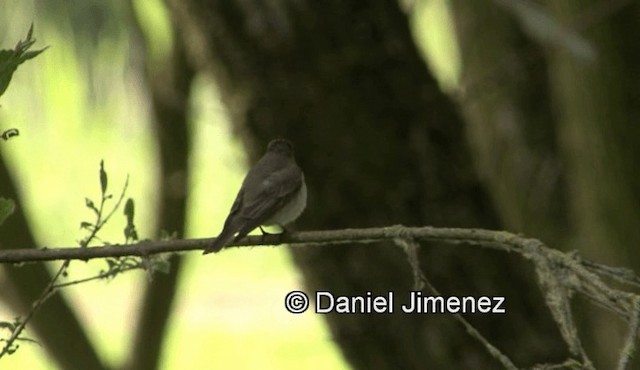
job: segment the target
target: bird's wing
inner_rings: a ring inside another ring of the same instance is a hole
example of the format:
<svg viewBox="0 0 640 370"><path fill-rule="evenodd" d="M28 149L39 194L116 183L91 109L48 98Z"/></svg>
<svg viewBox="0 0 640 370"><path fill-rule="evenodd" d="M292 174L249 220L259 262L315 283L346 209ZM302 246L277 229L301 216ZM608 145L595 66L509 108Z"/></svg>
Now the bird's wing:
<svg viewBox="0 0 640 370"><path fill-rule="evenodd" d="M300 168L296 165L292 165L285 168L279 171L274 172L261 182L261 186L254 192L245 194L245 203L242 208L240 216L245 222L239 231L236 240L240 239L257 227L285 205L296 193L300 189L303 179Z"/></svg>

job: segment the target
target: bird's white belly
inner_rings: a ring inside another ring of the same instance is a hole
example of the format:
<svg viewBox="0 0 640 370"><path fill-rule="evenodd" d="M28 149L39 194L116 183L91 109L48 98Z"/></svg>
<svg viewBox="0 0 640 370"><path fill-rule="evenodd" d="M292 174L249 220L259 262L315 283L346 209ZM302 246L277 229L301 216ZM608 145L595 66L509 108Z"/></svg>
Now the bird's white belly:
<svg viewBox="0 0 640 370"><path fill-rule="evenodd" d="M292 199L277 212L264 222L264 226L277 225L284 226L292 222L299 217L306 206L307 194L307 190L304 178L302 184L302 185Z"/></svg>

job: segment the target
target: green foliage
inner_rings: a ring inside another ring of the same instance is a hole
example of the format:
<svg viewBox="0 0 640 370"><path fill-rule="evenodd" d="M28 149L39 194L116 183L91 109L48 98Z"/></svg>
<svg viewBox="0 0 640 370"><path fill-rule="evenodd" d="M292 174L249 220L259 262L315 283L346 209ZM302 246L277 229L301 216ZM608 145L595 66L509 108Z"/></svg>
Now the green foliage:
<svg viewBox="0 0 640 370"><path fill-rule="evenodd" d="M134 217L135 211L134 200L131 198L129 198L126 203L124 209L124 214L127 220L127 224L124 231L125 238L127 242L134 241L138 241L138 236L134 222Z"/></svg>
<svg viewBox="0 0 640 370"><path fill-rule="evenodd" d="M92 239L93 240L98 232L108 221L114 213L120 206L126 192L128 185L128 176L121 193L115 204L108 213L105 209L106 203L113 198L113 194L107 194L108 176L104 166L104 160L101 160L99 172L100 190L101 192L99 205L97 207L95 202L89 198L85 196L85 206L93 212L96 218L96 221L82 221L80 227L89 231L89 233L80 243L82 247L87 247Z"/></svg>
<svg viewBox="0 0 640 370"><path fill-rule="evenodd" d="M0 343L4 343L0 348L0 360L3 356L14 354L19 347L18 341L36 342L21 335L29 322L48 298L61 288L99 279L111 279L123 272L136 269L144 269L151 272L160 271L165 267L161 260L149 259L138 257L127 256L118 258L106 258L108 269L102 271L97 275L82 279L65 282L58 282L61 277L68 277L68 268L70 260L64 262L40 296L32 305L31 309L24 319L16 318L14 322L0 321L0 330L11 332L8 338L0 338ZM120 206L126 192L128 184L128 177L119 196L109 212L106 205L114 196L107 193L108 177L103 160L101 160L99 173L100 189L100 202L95 202L87 197L84 205L91 210L95 221L81 221L81 228L89 232L79 243L81 248L88 248L92 242L99 239L98 234ZM13 201L0 198L0 223L12 212L15 206ZM127 225L135 231L135 226L133 222L133 200L129 198L124 212L127 217Z"/></svg>
<svg viewBox="0 0 640 370"><path fill-rule="evenodd" d="M101 160L100 165L100 177L101 191L103 195L106 193L108 181L108 177L106 172L104 169L104 160Z"/></svg>
<svg viewBox="0 0 640 370"><path fill-rule="evenodd" d="M14 73L19 65L28 60L33 58L38 55L46 49L46 47L40 50L28 51L29 48L34 44L36 40L32 38L33 28L32 24L25 40L19 41L13 50L5 49L0 50L0 96L5 92Z"/></svg>
<svg viewBox="0 0 640 370"><path fill-rule="evenodd" d="M0 198L0 225L5 221L8 216L12 214L15 208L15 203L12 199L8 199L1 197Z"/></svg>
<svg viewBox="0 0 640 370"><path fill-rule="evenodd" d="M168 273L170 266L165 256L148 256L144 257L130 256L122 257L111 257L104 259L107 265L107 269L102 269L98 275L84 279L56 285L57 288L98 279L111 279L124 272L137 269L143 269L147 271L150 277L155 271ZM113 195L107 193L108 185L108 175L104 165L104 161L101 159L100 166L99 175L101 194L101 199L97 206L95 202L88 198L85 198L85 204L95 215L96 221L81 221L81 228L88 230L90 234L79 243L84 247L89 247L89 242L97 237L97 232L106 224L117 209L119 209L122 202L128 186L128 177L118 198L115 204L109 212L105 211L105 206L108 201L113 198ZM124 205L123 212L126 218L126 225L124 230L125 242L128 243L138 241L138 236L134 222L135 208L135 204L133 198L128 198Z"/></svg>

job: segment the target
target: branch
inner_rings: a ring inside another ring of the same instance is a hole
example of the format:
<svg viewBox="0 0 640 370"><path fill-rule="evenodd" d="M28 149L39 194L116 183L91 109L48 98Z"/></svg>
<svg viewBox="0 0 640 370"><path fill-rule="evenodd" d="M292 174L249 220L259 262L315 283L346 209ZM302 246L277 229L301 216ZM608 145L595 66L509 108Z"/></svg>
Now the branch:
<svg viewBox="0 0 640 370"><path fill-rule="evenodd" d="M452 244L464 244L490 248L519 254L534 265L538 281L549 309L573 358L568 359L569 364L577 362L586 369L594 368L583 348L570 309L571 292L580 292L593 302L615 313L629 323L629 334L619 360L620 368L626 368L630 357L636 350L640 312L640 295L610 287L601 277L605 277L635 287L640 286L640 278L631 270L606 266L584 260L575 252L564 253L546 246L539 240L501 231L473 229L421 227L408 227L398 225L378 228L297 232L274 235L250 236L228 247L277 245L286 243L301 246L336 244L369 243L391 241L404 249L414 272L414 289L420 289L426 283L432 291L436 292L419 268L418 255L419 240ZM211 238L182 240L146 241L135 244L79 248L56 248L0 250L0 263L17 263L75 259L86 260L96 258L134 256L145 257L161 253L182 252L203 249L216 239ZM510 360L487 342L479 332L463 322L477 340L482 342L492 355L508 368L513 366Z"/></svg>
<svg viewBox="0 0 640 370"><path fill-rule="evenodd" d="M248 247L275 246L283 244L292 244L296 246L360 243L364 244L397 239L408 239L456 244L467 244L521 254L528 259L534 259L536 252L541 249L569 260L575 260L579 257L574 253L568 254L546 247L541 241L504 231L497 231L481 229L420 227L406 227L402 225L395 225L386 227L317 231L295 232L280 234L266 234L262 236L248 236L237 242L232 243L226 247ZM98 258L132 256L146 257L154 254L200 250L214 242L215 238L150 241L146 240L133 244L115 244L85 248L69 247L33 249L29 248L0 250L0 263L19 263L64 260L86 260ZM593 262L580 260L585 268L610 276L614 275L624 283L640 285L640 279L631 270L600 265Z"/></svg>
<svg viewBox="0 0 640 370"><path fill-rule="evenodd" d="M238 242L232 243L229 247L239 247L290 244L315 245L357 243L370 243L401 238L407 238L424 241L437 241L456 244L463 243L521 253L530 243L543 244L535 239L529 239L506 232L476 229L443 228L425 227L406 227L399 225L387 227L360 229L349 229L321 231L296 232L281 234L258 236L249 236ZM84 248L73 248L69 247L33 249L29 248L0 250L0 263L17 263L62 260L74 259L83 260L110 257L135 256L147 256L160 253L177 252L182 252L201 249L213 242L215 238L205 238L201 239L168 240L160 241L144 241L133 244L118 244Z"/></svg>

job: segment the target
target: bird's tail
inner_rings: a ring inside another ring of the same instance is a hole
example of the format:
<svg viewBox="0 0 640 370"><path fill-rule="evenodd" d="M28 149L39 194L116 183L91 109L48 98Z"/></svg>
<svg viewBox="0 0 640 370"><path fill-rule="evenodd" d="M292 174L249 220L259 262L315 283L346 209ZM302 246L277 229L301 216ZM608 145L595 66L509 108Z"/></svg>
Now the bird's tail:
<svg viewBox="0 0 640 370"><path fill-rule="evenodd" d="M236 232L235 228L228 227L224 227L223 230L214 241L213 243L205 247L203 254L216 253L220 251L223 247L233 240ZM230 225L225 225L228 226Z"/></svg>

